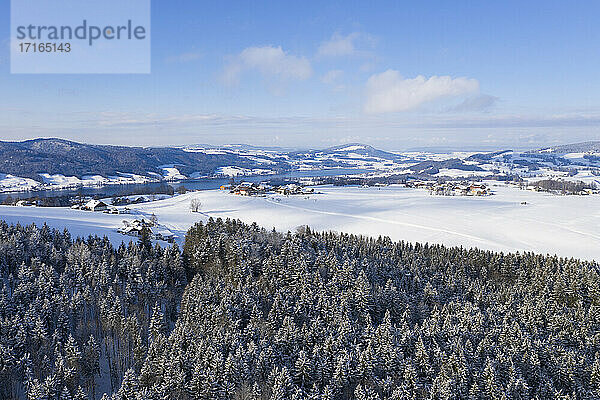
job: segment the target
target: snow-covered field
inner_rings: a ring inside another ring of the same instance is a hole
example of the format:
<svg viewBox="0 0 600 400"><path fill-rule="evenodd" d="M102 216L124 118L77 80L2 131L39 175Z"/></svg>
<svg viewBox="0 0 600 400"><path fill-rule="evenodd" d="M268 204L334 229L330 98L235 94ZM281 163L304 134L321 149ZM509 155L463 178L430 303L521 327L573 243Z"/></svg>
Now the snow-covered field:
<svg viewBox="0 0 600 400"><path fill-rule="evenodd" d="M8 191L31 190L37 188L41 184L33 179L28 178L24 178L8 174L0 174L0 191Z"/></svg>
<svg viewBox="0 0 600 400"><path fill-rule="evenodd" d="M260 175L272 174L274 171L266 169L250 169L234 166L228 166L222 167L217 168L215 172L217 175L221 175L231 177L241 176Z"/></svg>
<svg viewBox="0 0 600 400"><path fill-rule="evenodd" d="M85 186L96 186L144 183L156 181L163 179L168 180L183 179L187 178L180 174L176 168L163 168L165 176L154 173L148 174L153 176L153 178L145 176L128 173L120 173L115 176L104 177L100 175L85 175L80 178L73 176L67 176L60 174L55 174L39 173L43 183L29 178L25 178L8 174L0 174L0 192L13 192L35 190L57 190Z"/></svg>
<svg viewBox="0 0 600 400"><path fill-rule="evenodd" d="M163 178L166 180L176 180L187 179L186 175L181 174L174 164L168 164L158 167L162 169L163 173Z"/></svg>
<svg viewBox="0 0 600 400"><path fill-rule="evenodd" d="M496 195L487 197L454 197L430 196L427 191L394 186L378 188L342 187L323 186L315 189L321 193L308 196L290 196L270 195L266 197L241 197L217 190L194 192L154 202L130 206L134 211L143 215L155 214L162 225L182 237L187 229L196 222L211 217L236 218L246 222L255 222L266 228L275 228L282 231L292 230L303 224L317 230L329 230L374 236L385 235L395 240L426 242L503 251L532 251L570 257L600 260L600 196L560 196L521 190L499 184L492 187ZM63 209L12 207L2 206L0 210L0 218L13 222L29 223L46 221L49 225L60 228L67 227L76 235L95 233L102 235L108 234L113 243L131 239L114 232L123 219L133 219L135 215L111 215ZM189 205L192 198L200 199L202 213L190 213Z"/></svg>
<svg viewBox="0 0 600 400"><path fill-rule="evenodd" d="M470 171L457 169L453 169L441 168L438 173L433 176L456 178L462 178L483 177L488 176L494 174L489 171Z"/></svg>
<svg viewBox="0 0 600 400"><path fill-rule="evenodd" d="M69 208L49 207L28 207L0 206L0 219L16 224L27 225L34 223L41 227L45 221L49 227L60 229L68 229L73 237L79 236L84 237L91 235L107 236L113 244L118 244L122 241L128 241L132 239L116 232L116 228L120 226L123 219L133 219L135 216L127 215L113 215L87 211L73 210Z"/></svg>

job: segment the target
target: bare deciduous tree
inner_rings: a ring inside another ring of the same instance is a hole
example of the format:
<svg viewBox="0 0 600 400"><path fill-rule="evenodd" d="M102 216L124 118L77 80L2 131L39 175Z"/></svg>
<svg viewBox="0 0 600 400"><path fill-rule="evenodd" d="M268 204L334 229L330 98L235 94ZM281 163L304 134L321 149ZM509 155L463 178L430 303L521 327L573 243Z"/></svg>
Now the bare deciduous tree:
<svg viewBox="0 0 600 400"><path fill-rule="evenodd" d="M193 212L199 212L202 204L201 203L199 199L192 199L190 203L190 210Z"/></svg>

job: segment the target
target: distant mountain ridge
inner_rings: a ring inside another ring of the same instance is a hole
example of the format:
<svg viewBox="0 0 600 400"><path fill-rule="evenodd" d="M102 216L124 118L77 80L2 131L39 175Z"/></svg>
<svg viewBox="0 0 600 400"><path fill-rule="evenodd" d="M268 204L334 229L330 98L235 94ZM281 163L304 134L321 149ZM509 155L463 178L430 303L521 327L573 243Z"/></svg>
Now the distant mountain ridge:
<svg viewBox="0 0 600 400"><path fill-rule="evenodd" d="M586 141L588 142L583 142L563 145L553 146L536 150L535 152L556 153L580 153L591 152L600 153L600 141Z"/></svg>
<svg viewBox="0 0 600 400"><path fill-rule="evenodd" d="M0 141L0 190L11 190L36 186L36 182L46 185L67 185L83 181L93 184L104 182L121 183L125 181L144 181L148 178L162 180L180 180L188 177L219 176L271 175L291 171L347 170L352 169L367 171L405 174L410 173L428 176L437 176L441 173L450 173L454 176L468 176L489 170L496 174L500 169L528 173L546 168L560 169L565 167L600 168L600 141L570 144L523 152L507 150L460 155L455 154L397 153L381 150L362 143L349 143L322 149L298 150L288 150L240 144L219 146L203 145L172 147L135 147L88 144L61 139L35 139L19 142ZM130 174L130 180L122 178Z"/></svg>
<svg viewBox="0 0 600 400"><path fill-rule="evenodd" d="M367 145L360 143L349 143L347 144L339 145L319 150L296 151L291 153L295 155L312 154L310 155L321 154L335 154L339 155L342 154L346 156L350 156L354 154L371 157L375 157L390 160L398 160L404 157L397 154L374 148L373 146Z"/></svg>
<svg viewBox="0 0 600 400"><path fill-rule="evenodd" d="M203 174L212 174L219 167L234 165L244 168L256 168L262 166L259 162L232 154L209 154L198 152L190 152L180 148L150 148L84 144L61 139L36 139L20 142L0 142L0 172L33 179L40 181L39 173L57 174L80 177L90 175L114 176L120 173L132 173L146 176L150 173L161 173L160 165L176 164L181 173L188 175L197 172ZM269 168L287 169L286 165L278 164Z"/></svg>

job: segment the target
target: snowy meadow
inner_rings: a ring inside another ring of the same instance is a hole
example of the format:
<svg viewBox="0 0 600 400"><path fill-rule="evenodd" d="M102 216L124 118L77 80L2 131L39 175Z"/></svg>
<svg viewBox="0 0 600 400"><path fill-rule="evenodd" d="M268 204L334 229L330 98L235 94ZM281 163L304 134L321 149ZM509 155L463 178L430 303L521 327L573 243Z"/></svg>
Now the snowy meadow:
<svg viewBox="0 0 600 400"><path fill-rule="evenodd" d="M176 234L181 245L186 231L195 223L213 218L232 218L285 232L306 224L316 231L335 231L375 237L388 236L395 241L431 243L508 252L525 251L600 261L600 204L595 196L561 196L524 190L498 183L491 186L495 195L484 197L446 196L429 195L428 191L395 186L377 188L318 186L314 195L288 196L270 194L264 197L236 196L225 191L213 190L192 192L162 200L131 206L132 215L113 215L60 208L16 207L0 206L0 218L12 223L41 225L45 222L52 227L69 229L74 236L105 235L115 244L133 239L116 232L122 221L156 215L160 225ZM189 206L194 198L201 202L200 213L192 213Z"/></svg>

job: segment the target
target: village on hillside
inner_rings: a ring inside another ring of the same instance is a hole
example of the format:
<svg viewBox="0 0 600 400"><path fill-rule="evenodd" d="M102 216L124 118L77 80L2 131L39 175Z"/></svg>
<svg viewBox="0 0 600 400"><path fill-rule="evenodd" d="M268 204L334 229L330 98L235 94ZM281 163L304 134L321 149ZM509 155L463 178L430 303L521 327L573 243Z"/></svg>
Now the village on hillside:
<svg viewBox="0 0 600 400"><path fill-rule="evenodd" d="M492 190L484 184L479 182L449 181L443 182L420 180L410 180L406 182L405 186L411 188L423 189L428 190L430 194L434 195L455 196L487 196L493 194Z"/></svg>
<svg viewBox="0 0 600 400"><path fill-rule="evenodd" d="M409 188L422 189L428 190L430 194L436 195L455 196L486 196L494 194L490 188L481 182L445 181L409 180L399 185ZM239 184L222 185L219 189L240 196L264 196L268 194L291 195L310 195L316 193L313 187L308 187L301 183L290 183L283 185L271 185L267 183L259 183L243 182ZM378 182L363 183L363 186L373 186L384 187L389 185ZM320 184L313 181L308 184Z"/></svg>

